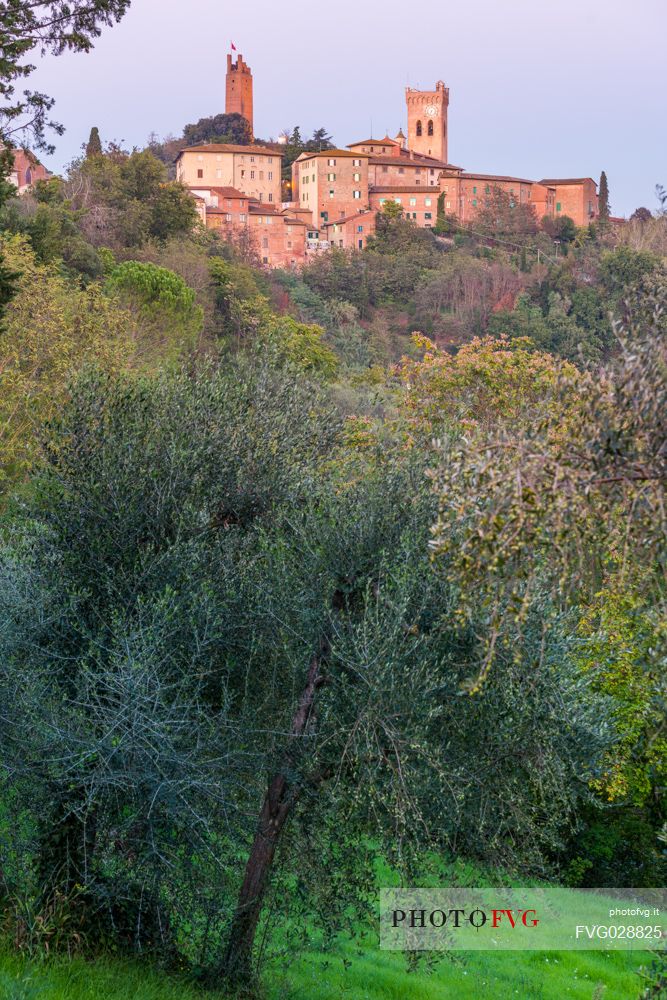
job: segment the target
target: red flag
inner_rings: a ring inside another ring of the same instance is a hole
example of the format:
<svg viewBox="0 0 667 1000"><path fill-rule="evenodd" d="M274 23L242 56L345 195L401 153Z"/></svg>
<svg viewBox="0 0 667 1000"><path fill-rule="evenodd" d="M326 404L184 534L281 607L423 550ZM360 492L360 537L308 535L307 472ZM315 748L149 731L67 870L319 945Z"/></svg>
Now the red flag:
<svg viewBox="0 0 667 1000"><path fill-rule="evenodd" d="M230 42L231 46L231 49L234 51L236 51L236 47L233 42Z"/></svg>

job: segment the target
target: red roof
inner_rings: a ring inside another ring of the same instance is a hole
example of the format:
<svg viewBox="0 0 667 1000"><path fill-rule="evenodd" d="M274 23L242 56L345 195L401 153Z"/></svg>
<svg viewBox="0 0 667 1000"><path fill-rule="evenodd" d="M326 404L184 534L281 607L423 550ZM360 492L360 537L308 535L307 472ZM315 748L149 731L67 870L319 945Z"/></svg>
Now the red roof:
<svg viewBox="0 0 667 1000"><path fill-rule="evenodd" d="M369 154L361 154L357 152L352 152L347 150L337 149L330 149L328 150L310 152L305 152L300 155L295 162L304 161L318 157L330 157L334 158L339 157L352 157L356 158L363 157L368 157Z"/></svg>
<svg viewBox="0 0 667 1000"><path fill-rule="evenodd" d="M538 182L546 186L553 186L560 185L564 186L573 185L577 185L588 182L595 184L597 183L591 178L569 178L565 179L544 179Z"/></svg>
<svg viewBox="0 0 667 1000"><path fill-rule="evenodd" d="M340 225L359 218L374 218L376 213L372 210L368 210L364 212L361 212L339 219L328 222L323 224L322 228L326 228L335 225Z"/></svg>
<svg viewBox="0 0 667 1000"><path fill-rule="evenodd" d="M223 197L230 199L242 199L247 200L249 196L244 194L231 186L216 187L205 185L190 185L189 189L193 194L197 191L209 191Z"/></svg>
<svg viewBox="0 0 667 1000"><path fill-rule="evenodd" d="M268 203L259 201L255 199L249 199L249 208L251 213L265 215L271 214L272 215L276 215L280 214L275 205Z"/></svg>
<svg viewBox="0 0 667 1000"><path fill-rule="evenodd" d="M208 190L228 199L239 199L248 200L249 196L230 186L225 186L221 187L212 187Z"/></svg>
<svg viewBox="0 0 667 1000"><path fill-rule="evenodd" d="M512 176L494 175L490 175L478 173L463 172L461 175L462 179L484 180L502 182L511 182L523 184L531 184L536 182L530 180ZM539 182L546 186L548 182Z"/></svg>
<svg viewBox="0 0 667 1000"><path fill-rule="evenodd" d="M348 148L352 148L361 145L384 145L388 144L394 146L399 145L396 141L387 136L383 139L372 139L362 140L348 145Z"/></svg>
<svg viewBox="0 0 667 1000"><path fill-rule="evenodd" d="M244 145L213 143L204 144L185 147L180 150L177 159L185 152L233 153L245 153L282 156L282 153L272 146L272 147L254 145Z"/></svg>

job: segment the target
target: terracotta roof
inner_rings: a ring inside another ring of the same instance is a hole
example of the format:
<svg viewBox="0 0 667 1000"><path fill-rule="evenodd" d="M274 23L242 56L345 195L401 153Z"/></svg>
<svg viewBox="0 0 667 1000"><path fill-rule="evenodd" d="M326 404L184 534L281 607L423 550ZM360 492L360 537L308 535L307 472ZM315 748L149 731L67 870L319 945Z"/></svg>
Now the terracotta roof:
<svg viewBox="0 0 667 1000"><path fill-rule="evenodd" d="M443 162L437 158L426 154L419 153L413 150L402 148L400 150L400 155L401 159L413 162L421 162L427 165L435 166L443 164ZM459 167L454 167L450 164L445 164L443 165L457 169L463 169Z"/></svg>
<svg viewBox="0 0 667 1000"><path fill-rule="evenodd" d="M194 194L195 191L209 191L223 197L231 199L242 199L247 200L249 196L230 186L219 187L215 186L189 185L188 189Z"/></svg>
<svg viewBox="0 0 667 1000"><path fill-rule="evenodd" d="M347 150L337 149L330 149L316 152L305 152L300 155L295 162L303 161L318 157L330 157L334 158L339 157L352 157L356 158L363 157L368 157L369 154L361 154L357 152L352 152Z"/></svg>
<svg viewBox="0 0 667 1000"><path fill-rule="evenodd" d="M387 144L395 146L399 144L396 141L387 136L382 139L372 139L362 140L348 145L347 149L361 145L382 145Z"/></svg>
<svg viewBox="0 0 667 1000"><path fill-rule="evenodd" d="M211 187L210 190L219 195L229 199L240 199L249 200L249 196L231 186L225 186L223 187Z"/></svg>
<svg viewBox="0 0 667 1000"><path fill-rule="evenodd" d="M463 172L460 177L467 179L473 179L503 182L512 182L524 184L537 183L529 179L519 178L514 176L494 175L490 175L478 173ZM547 182L539 182L544 184Z"/></svg>
<svg viewBox="0 0 667 1000"><path fill-rule="evenodd" d="M411 167L416 169L425 170L429 169L438 170L448 169L461 170L462 168L454 166L443 161L431 160L414 160L392 156L378 156L370 155L369 164L376 165L397 165L402 168Z"/></svg>
<svg viewBox="0 0 667 1000"><path fill-rule="evenodd" d="M548 179L544 179L539 182L540 183L547 186L579 184L590 181L598 186L592 178L586 178Z"/></svg>
<svg viewBox="0 0 667 1000"><path fill-rule="evenodd" d="M302 225L307 228L311 229L315 227L301 219L285 216L281 216L285 219L285 224L290 225Z"/></svg>
<svg viewBox="0 0 667 1000"><path fill-rule="evenodd" d="M336 225L340 225L359 218L374 217L376 213L372 210L368 210L364 212L359 212L343 218L324 223L321 228L327 228Z"/></svg>
<svg viewBox="0 0 667 1000"><path fill-rule="evenodd" d="M282 156L282 153L272 147L253 145L244 145L213 143L183 147L179 152L177 159L185 152L236 153L244 153Z"/></svg>
<svg viewBox="0 0 667 1000"><path fill-rule="evenodd" d="M273 203L260 202L255 199L249 199L249 210L251 213L265 215L278 215L280 214Z"/></svg>

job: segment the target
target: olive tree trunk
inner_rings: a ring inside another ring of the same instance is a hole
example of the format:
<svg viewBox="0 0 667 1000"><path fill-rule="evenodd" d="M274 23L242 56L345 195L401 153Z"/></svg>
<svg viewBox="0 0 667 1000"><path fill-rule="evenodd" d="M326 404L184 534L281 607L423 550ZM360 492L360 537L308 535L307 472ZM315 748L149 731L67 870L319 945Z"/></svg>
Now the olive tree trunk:
<svg viewBox="0 0 667 1000"><path fill-rule="evenodd" d="M300 794L302 784L288 777L293 771L293 765L298 755L297 741L307 733L312 720L316 694L324 679L321 672L324 650L324 643L321 651L311 658L307 676L292 722L290 737L291 748L287 751L283 764L271 778L263 800L256 831L247 862L243 881L232 920L222 965L225 976L233 982L249 982L252 978L252 957L254 941L275 854L282 832Z"/></svg>

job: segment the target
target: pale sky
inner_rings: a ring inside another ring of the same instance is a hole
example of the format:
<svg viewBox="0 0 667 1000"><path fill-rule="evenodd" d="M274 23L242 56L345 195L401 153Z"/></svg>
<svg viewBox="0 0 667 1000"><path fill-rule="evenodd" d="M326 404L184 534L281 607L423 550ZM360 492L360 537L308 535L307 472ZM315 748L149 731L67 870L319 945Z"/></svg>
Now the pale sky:
<svg viewBox="0 0 667 1000"><path fill-rule="evenodd" d="M629 214L639 205L656 208L655 183L667 184L667 0L420 0L414 3L395 0L300 0L286 4L263 0L230 3L226 0L133 0L130 11L116 28L105 29L92 53L44 59L28 84L57 98L54 115L68 129L46 164L57 171L78 152L92 125L98 125L102 138L143 146L150 132L181 134L183 124L224 111L225 66L231 39L250 65L254 76L255 133L262 138L275 137L284 128L299 124L305 136L324 125L339 146L369 137L371 121L375 138L405 127L404 85L429 89L441 78L450 89L449 160L469 170L531 178L592 176L597 182L602 168L608 173L612 214Z"/></svg>

